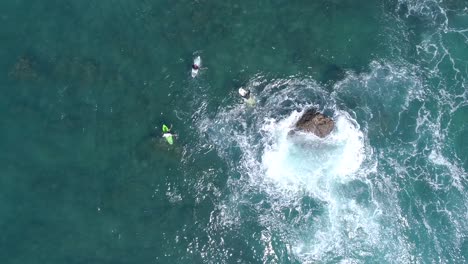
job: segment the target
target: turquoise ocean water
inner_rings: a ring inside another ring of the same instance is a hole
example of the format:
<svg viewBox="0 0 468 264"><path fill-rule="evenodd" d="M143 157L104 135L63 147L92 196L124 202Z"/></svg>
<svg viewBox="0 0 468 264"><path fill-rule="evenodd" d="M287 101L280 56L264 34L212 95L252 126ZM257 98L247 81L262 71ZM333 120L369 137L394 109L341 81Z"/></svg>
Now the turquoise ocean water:
<svg viewBox="0 0 468 264"><path fill-rule="evenodd" d="M416 263L468 263L468 2L464 0L416 0L216 1L212 0L62 1L1 0L0 6L0 263ZM309 135L287 138L288 130L306 107L315 107L336 119L336 130L324 140ZM160 136L162 123L172 124L179 138L169 147ZM245 105L236 93L240 86L250 88L257 102L254 108ZM197 79L190 78L191 60L200 54L203 66Z"/></svg>

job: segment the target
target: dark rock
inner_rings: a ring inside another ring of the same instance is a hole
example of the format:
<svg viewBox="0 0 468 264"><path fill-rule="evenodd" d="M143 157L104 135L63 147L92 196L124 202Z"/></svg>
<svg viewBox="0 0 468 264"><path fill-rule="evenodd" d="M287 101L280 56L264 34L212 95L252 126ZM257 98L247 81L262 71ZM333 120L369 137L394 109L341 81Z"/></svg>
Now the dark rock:
<svg viewBox="0 0 468 264"><path fill-rule="evenodd" d="M323 138L330 134L334 128L334 121L330 118L319 112L315 109L312 108L305 111L301 118L296 122L295 126L297 130L305 132L312 133L319 137ZM291 133L291 135L295 132Z"/></svg>
<svg viewBox="0 0 468 264"><path fill-rule="evenodd" d="M26 56L23 56L18 58L16 62L13 66L9 73L9 76L13 77L14 79L23 81L26 80L37 80L39 76L39 74L37 70L37 64L30 58Z"/></svg>

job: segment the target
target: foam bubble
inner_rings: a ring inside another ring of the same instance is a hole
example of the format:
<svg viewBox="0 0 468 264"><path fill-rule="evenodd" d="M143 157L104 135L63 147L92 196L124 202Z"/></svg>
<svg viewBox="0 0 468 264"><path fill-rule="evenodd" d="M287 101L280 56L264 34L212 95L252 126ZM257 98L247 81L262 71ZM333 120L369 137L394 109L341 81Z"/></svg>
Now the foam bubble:
<svg viewBox="0 0 468 264"><path fill-rule="evenodd" d="M288 137L288 133L303 113L295 112L287 118L278 122L271 120L264 126L263 130L268 131L272 141L271 145L266 147L262 159L262 164L265 169L266 174L265 176L275 181L279 188L286 188L290 190L300 190L304 188L310 191L314 191L323 177L341 180L348 180L352 178L352 174L358 170L364 158L363 134L359 129L358 123L353 122L345 112L339 112L336 116L336 128L329 136L323 139L310 134L298 133L292 137Z"/></svg>

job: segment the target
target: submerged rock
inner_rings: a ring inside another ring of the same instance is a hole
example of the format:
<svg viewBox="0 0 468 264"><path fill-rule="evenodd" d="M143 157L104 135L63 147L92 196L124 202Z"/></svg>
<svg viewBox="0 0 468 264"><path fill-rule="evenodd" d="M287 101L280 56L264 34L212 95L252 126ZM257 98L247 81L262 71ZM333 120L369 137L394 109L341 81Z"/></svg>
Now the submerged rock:
<svg viewBox="0 0 468 264"><path fill-rule="evenodd" d="M305 111L304 113L295 125L296 130L315 134L319 137L324 138L332 132L334 128L334 121L330 118L319 112L315 109L312 108Z"/></svg>
<svg viewBox="0 0 468 264"><path fill-rule="evenodd" d="M13 77L14 79L22 81L27 80L37 80L39 76L39 74L37 70L37 65L33 59L27 56L22 56L18 58L16 62L13 66L9 73L9 76Z"/></svg>

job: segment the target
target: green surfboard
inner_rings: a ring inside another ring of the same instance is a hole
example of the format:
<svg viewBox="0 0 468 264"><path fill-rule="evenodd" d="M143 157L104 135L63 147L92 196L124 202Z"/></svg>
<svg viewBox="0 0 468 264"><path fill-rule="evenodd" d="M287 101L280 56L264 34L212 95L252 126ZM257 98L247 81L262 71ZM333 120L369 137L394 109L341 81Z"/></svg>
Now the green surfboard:
<svg viewBox="0 0 468 264"><path fill-rule="evenodd" d="M171 145L173 144L173 136L171 135L172 136L165 137L166 141ZM162 131L163 133L167 133L171 130L165 125L163 125L162 127Z"/></svg>

